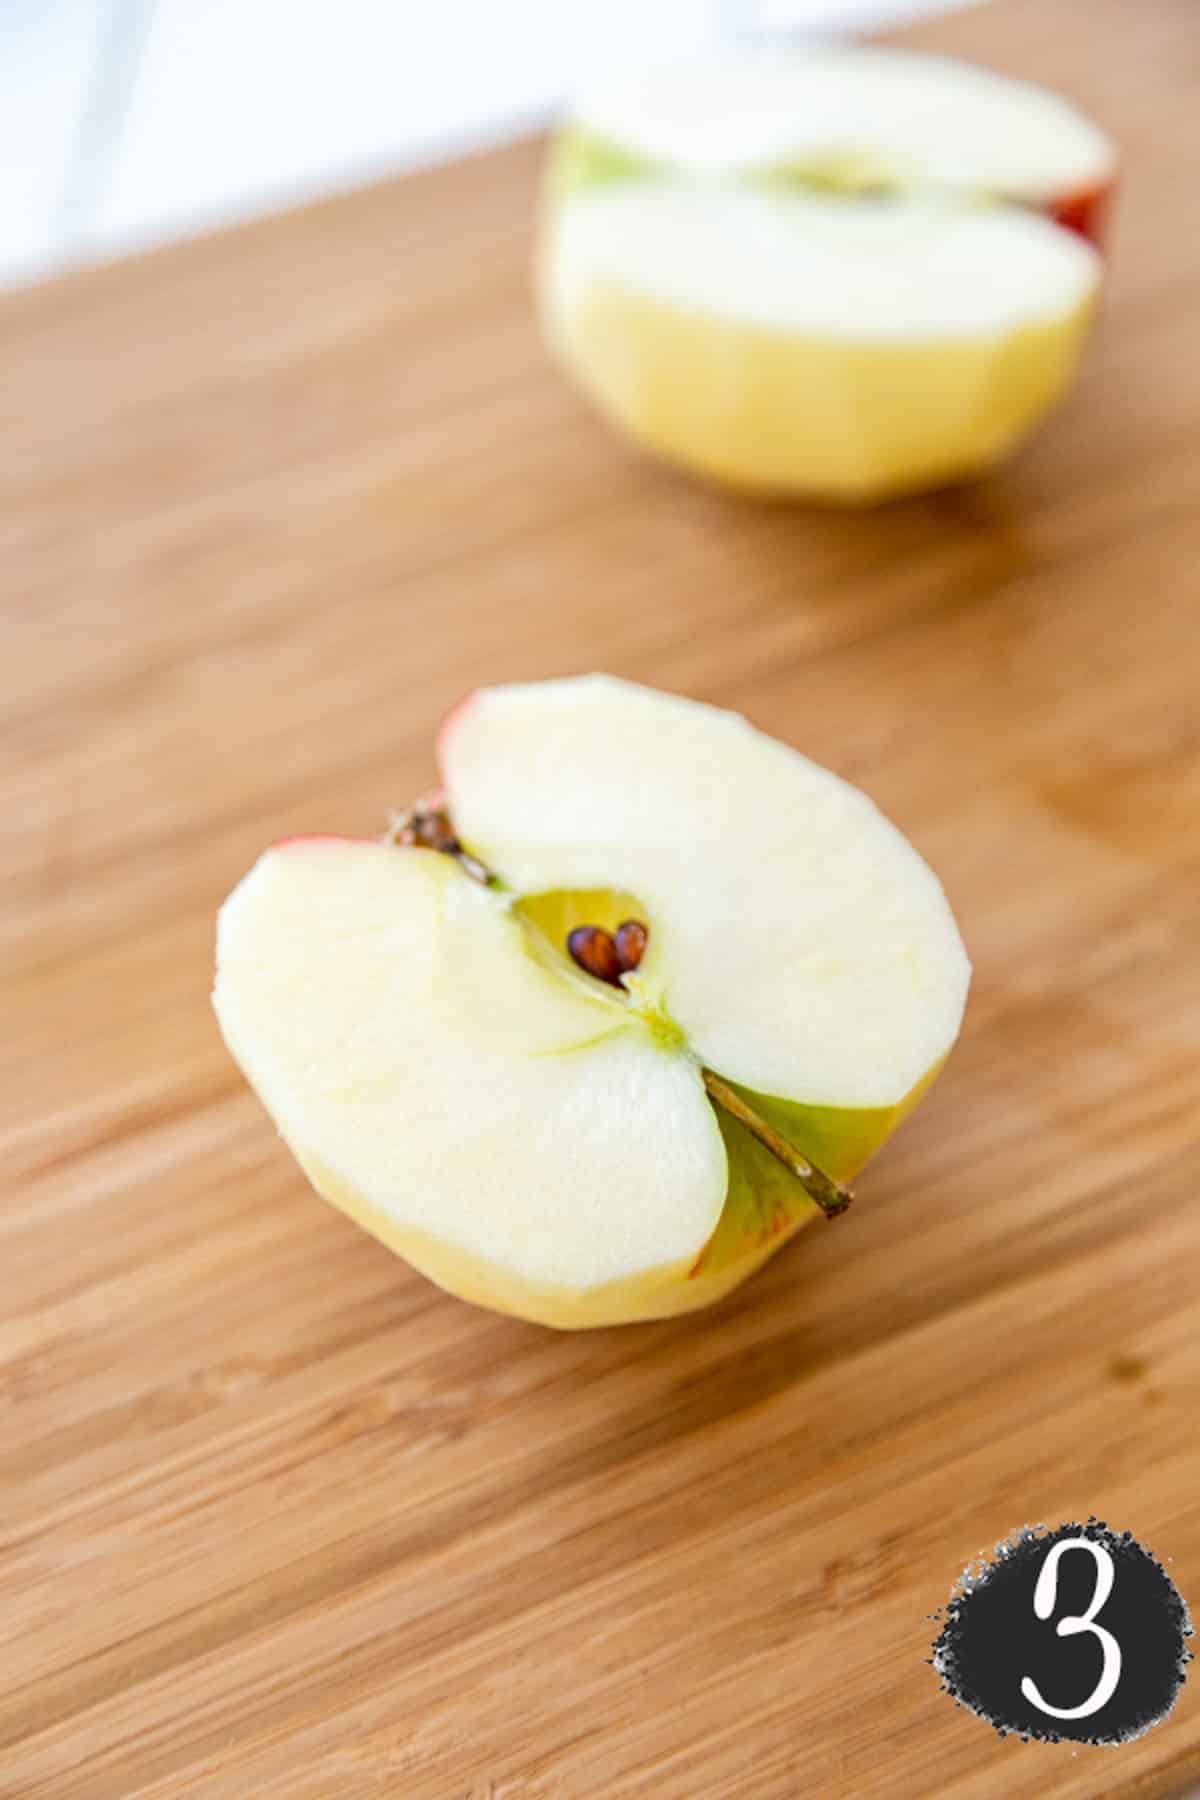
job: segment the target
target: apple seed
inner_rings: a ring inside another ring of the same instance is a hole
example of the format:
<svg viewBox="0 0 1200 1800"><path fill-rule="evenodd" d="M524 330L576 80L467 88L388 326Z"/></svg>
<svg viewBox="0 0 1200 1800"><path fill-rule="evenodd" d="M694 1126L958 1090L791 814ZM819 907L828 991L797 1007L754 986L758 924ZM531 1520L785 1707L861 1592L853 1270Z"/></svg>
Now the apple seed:
<svg viewBox="0 0 1200 1800"><path fill-rule="evenodd" d="M616 951L622 972L632 972L640 966L644 956L648 939L647 927L640 920L630 919L623 922L617 927L614 939Z"/></svg>
<svg viewBox="0 0 1200 1800"><path fill-rule="evenodd" d="M589 975L610 985L621 986L620 978L625 968L612 934L605 929L594 925L581 925L571 930L566 941L567 950L573 961Z"/></svg>

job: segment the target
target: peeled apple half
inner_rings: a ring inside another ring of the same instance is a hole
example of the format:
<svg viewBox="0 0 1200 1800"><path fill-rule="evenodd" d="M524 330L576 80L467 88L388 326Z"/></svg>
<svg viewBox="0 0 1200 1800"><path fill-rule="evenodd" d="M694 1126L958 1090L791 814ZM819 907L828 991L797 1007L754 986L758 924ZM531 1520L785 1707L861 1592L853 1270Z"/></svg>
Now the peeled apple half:
<svg viewBox="0 0 1200 1800"><path fill-rule="evenodd" d="M924 861L860 791L729 713L602 676L482 689L451 714L438 745L443 792L390 842L308 837L269 848L226 901L218 925L215 1007L227 1045L318 1191L447 1290L492 1308L562 1328L612 1324L697 1310L734 1289L806 1223L843 1210L850 1179L923 1094L955 1042L970 970L945 894ZM633 939L633 950L611 968L591 950Z"/></svg>
<svg viewBox="0 0 1200 1800"><path fill-rule="evenodd" d="M747 56L644 74L585 99L553 147L538 276L543 321L552 348L604 414L646 448L734 488L862 502L941 483L986 469L1041 422L1072 381L1094 312L1103 267L1097 247L1116 166L1110 141L1057 96L970 66L900 51L852 49Z"/></svg>

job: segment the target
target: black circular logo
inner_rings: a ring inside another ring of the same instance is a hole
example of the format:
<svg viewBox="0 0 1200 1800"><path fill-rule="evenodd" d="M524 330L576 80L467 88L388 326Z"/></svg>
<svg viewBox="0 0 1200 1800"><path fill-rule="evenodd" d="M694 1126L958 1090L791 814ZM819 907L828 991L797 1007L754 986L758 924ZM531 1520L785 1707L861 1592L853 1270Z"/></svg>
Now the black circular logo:
<svg viewBox="0 0 1200 1800"><path fill-rule="evenodd" d="M1176 1700L1191 1653L1184 1642L1193 1632L1185 1603L1161 1564L1127 1532L1117 1533L1093 1517L1083 1524L1024 1528L996 1547L995 1557L967 1568L943 1613L931 1660L947 1693L1005 1734L1035 1739L1111 1745L1127 1742L1166 1717Z"/></svg>

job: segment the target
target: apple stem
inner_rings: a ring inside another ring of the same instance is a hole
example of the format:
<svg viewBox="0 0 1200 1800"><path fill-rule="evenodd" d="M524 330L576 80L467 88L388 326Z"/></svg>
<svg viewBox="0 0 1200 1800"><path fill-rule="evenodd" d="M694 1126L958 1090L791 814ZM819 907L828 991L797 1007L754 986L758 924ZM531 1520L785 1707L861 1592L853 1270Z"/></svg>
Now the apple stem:
<svg viewBox="0 0 1200 1800"><path fill-rule="evenodd" d="M834 1218L846 1210L852 1199L851 1192L836 1183L807 1158L803 1156L732 1088L706 1066L700 1071L705 1088L712 1100L741 1124L793 1174L826 1218Z"/></svg>
<svg viewBox="0 0 1200 1800"><path fill-rule="evenodd" d="M459 845L456 849L449 852L468 876L480 885L488 888L499 886L499 878L474 856Z"/></svg>
<svg viewBox="0 0 1200 1800"><path fill-rule="evenodd" d="M445 809L438 805L419 802L405 812L391 814L383 842L397 846L426 848L452 857L470 878L485 887L499 886L498 877L460 844Z"/></svg>

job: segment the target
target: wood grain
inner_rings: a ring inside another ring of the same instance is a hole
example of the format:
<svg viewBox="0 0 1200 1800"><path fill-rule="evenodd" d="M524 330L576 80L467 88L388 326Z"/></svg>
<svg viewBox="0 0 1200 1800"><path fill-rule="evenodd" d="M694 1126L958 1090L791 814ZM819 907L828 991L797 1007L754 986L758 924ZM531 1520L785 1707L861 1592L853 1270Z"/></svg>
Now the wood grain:
<svg viewBox="0 0 1200 1800"><path fill-rule="evenodd" d="M1005 1743L945 1700L926 1666L933 1613L968 1560L1021 1522L1097 1512L1151 1543L1200 1607L1197 1062L1200 1045L1200 741L1197 567L1200 562L1200 252L1188 175L1200 162L1200 91L1191 0L1005 0L912 35L1068 87L1112 124L1128 156L1109 305L1079 395L1031 450L988 483L859 516L730 502L641 461L609 436L545 363L526 293L537 146L525 145L8 299L0 306L4 595L3 1213L0 1348L0 1793L6 1800L667 1797L1170 1795L1200 1779L1200 1704L1187 1689L1170 1722L1119 1752ZM469 1309L437 1293L311 1195L223 1054L207 1005L214 907L264 843L302 828L368 832L429 781L431 732L444 709L477 682L601 667L734 707L868 787L945 876L978 969L965 1039L929 1102L860 1183L860 1206L837 1230L811 1232L729 1303L700 1319L566 1338Z"/></svg>

